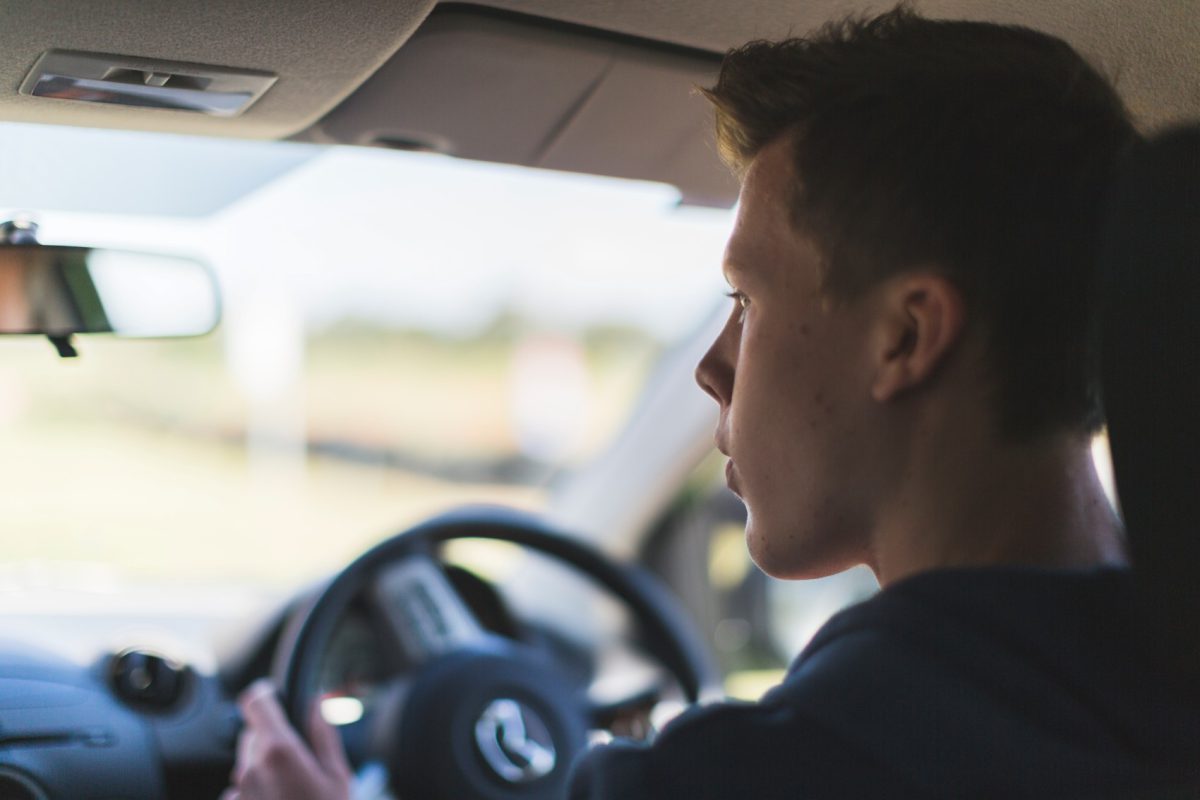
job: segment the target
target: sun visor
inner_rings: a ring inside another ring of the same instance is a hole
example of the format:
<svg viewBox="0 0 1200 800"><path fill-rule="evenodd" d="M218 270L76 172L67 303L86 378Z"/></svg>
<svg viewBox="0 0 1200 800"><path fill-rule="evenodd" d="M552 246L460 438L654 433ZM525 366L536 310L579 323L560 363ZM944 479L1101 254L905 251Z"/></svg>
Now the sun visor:
<svg viewBox="0 0 1200 800"><path fill-rule="evenodd" d="M694 88L714 82L721 58L709 53L598 33L588 29L482 9L452 5L438 7L405 45L360 88L300 138L317 141L435 151L466 158L667 183L680 189L683 204L728 207L736 201L738 184L718 159L713 138L712 110Z"/></svg>

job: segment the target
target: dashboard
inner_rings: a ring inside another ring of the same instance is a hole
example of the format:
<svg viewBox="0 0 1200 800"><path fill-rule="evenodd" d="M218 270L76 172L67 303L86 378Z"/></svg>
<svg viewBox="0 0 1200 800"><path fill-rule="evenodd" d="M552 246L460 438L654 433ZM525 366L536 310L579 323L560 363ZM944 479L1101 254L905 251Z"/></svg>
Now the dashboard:
<svg viewBox="0 0 1200 800"><path fill-rule="evenodd" d="M231 767L233 748L240 725L238 714L215 676L204 675L156 654L136 651L111 654L85 666L48 652L39 652L20 642L0 642L0 796L8 800L41 800L61 798L138 798L215 796L211 789L221 768Z"/></svg>
<svg viewBox="0 0 1200 800"><path fill-rule="evenodd" d="M240 647L240 656L222 662L216 671L175 661L169 655L141 649L109 652L83 663L21 639L0 640L0 799L20 800L175 798L181 800L215 797L226 787L242 722L233 697L252 680L268 673L284 628L308 596L297 598ZM364 600L351 605L339 623L321 662L319 684L326 719L345 726L370 713L387 680L405 669L404 655L389 647L379 609ZM466 569L445 567L449 579L485 629L548 652L572 682L585 687L597 673L596 653L546 626L515 618L497 588Z"/></svg>

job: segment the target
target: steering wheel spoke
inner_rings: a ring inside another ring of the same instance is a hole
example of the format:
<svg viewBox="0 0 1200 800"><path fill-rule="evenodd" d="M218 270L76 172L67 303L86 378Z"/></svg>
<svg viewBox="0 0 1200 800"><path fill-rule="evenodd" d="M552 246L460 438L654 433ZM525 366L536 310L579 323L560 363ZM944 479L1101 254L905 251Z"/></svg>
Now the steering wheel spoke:
<svg viewBox="0 0 1200 800"><path fill-rule="evenodd" d="M371 601L380 612L388 630L402 655L406 667L413 668L439 657L483 642L487 633L436 562L422 553L384 566L374 580L370 590Z"/></svg>

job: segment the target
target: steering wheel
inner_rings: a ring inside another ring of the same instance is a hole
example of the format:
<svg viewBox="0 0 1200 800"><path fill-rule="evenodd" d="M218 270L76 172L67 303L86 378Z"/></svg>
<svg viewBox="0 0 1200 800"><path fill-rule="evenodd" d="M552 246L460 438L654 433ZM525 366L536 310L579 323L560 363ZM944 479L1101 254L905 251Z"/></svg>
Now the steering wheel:
<svg viewBox="0 0 1200 800"><path fill-rule="evenodd" d="M403 687L359 735L366 738L357 747L384 761L394 790L402 797L448 797L484 800L535 800L564 797L571 762L586 746L587 734L612 706L597 707L546 651L490 632L481 625L437 559L438 545L455 539L478 538L510 542L543 553L576 569L624 603L641 629L648 649L676 681L690 703L715 687L717 674L703 645L670 596L648 573L616 564L597 551L554 530L531 514L498 508L468 508L437 517L386 540L357 559L331 581L304 612L296 615L281 641L274 670L289 717L299 730L318 693L320 666L336 628L352 602L370 592L388 620L387 627L407 666L393 681ZM342 729L349 748L354 735Z"/></svg>

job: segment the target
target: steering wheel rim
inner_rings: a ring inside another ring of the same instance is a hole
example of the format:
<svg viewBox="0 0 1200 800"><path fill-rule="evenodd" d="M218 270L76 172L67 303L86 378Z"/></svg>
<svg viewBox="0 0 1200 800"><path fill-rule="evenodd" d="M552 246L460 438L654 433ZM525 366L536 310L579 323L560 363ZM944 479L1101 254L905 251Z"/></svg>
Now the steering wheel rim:
<svg viewBox="0 0 1200 800"><path fill-rule="evenodd" d="M623 603L645 635L653 655L679 684L688 702L697 702L717 687L717 672L705 648L670 594L648 572L613 562L589 546L558 531L533 514L499 507L468 507L437 516L385 540L356 559L329 582L304 611L294 616L280 642L273 671L289 718L301 730L318 688L320 664L339 622L351 603L372 585L384 568L425 557L434 559L437 546L456 539L468 538L502 540L545 554L583 574ZM489 675L506 672L519 681L519 672L539 669L536 664L526 663L501 643L498 652L487 646L477 654L487 666L455 664L456 649L435 657L439 669L484 671ZM504 791L480 793L481 797L538 797L547 780L531 782L529 790L500 782ZM553 676L544 674L538 686L526 689L553 693ZM553 769L554 783L561 787L571 758L567 758L562 769ZM415 670L419 677L429 665L422 665ZM580 733L564 734L574 742ZM495 713L496 700L486 713Z"/></svg>

